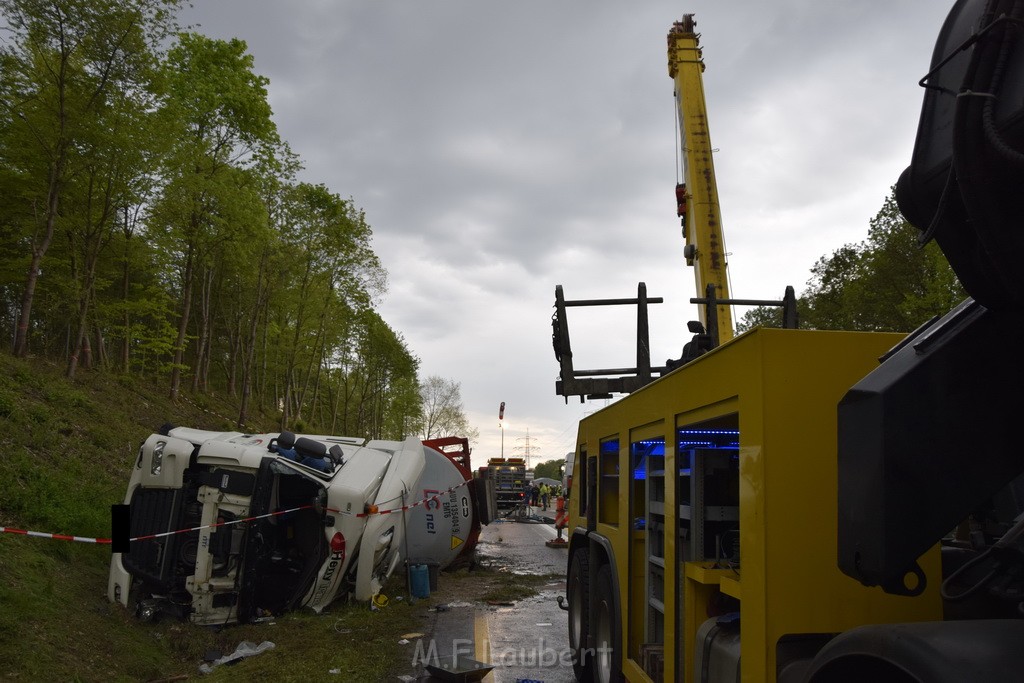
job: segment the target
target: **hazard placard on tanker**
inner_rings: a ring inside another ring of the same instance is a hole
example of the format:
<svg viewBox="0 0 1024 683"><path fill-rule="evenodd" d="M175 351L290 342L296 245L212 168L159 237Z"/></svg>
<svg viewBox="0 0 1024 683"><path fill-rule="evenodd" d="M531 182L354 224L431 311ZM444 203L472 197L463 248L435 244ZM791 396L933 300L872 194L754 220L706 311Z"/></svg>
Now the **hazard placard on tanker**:
<svg viewBox="0 0 1024 683"><path fill-rule="evenodd" d="M418 497L428 502L409 511L408 556L410 561L428 560L447 567L463 550L470 536L473 523L473 507L469 483L453 462L443 454L432 449L426 449L426 466L420 480Z"/></svg>

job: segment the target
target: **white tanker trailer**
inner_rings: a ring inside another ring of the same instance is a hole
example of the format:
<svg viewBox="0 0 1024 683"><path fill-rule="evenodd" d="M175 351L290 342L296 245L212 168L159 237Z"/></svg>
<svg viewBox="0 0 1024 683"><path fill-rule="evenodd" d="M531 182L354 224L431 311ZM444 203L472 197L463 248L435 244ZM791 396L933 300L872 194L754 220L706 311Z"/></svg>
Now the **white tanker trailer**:
<svg viewBox="0 0 1024 683"><path fill-rule="evenodd" d="M210 431L168 426L147 438L139 450L124 502L129 508L130 552L113 554L108 584L108 599L134 608L142 618L166 612L202 625L246 622L304 606L319 611L340 596L369 601L408 556L443 568L476 539L472 531L480 529L473 483L449 457L414 438L390 441L316 435L297 436L289 432L261 434Z"/></svg>

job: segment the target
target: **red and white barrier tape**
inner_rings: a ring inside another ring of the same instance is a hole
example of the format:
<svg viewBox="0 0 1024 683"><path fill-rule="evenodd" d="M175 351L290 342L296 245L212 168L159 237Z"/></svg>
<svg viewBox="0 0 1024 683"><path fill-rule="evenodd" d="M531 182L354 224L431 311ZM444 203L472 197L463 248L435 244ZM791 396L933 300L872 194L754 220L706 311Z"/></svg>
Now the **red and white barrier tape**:
<svg viewBox="0 0 1024 683"><path fill-rule="evenodd" d="M108 538L92 538L42 532L5 527L0 527L0 533L8 533L40 538L100 544L109 544L113 541Z"/></svg>
<svg viewBox="0 0 1024 683"><path fill-rule="evenodd" d="M446 490L438 492L421 500L411 504L389 509L379 509L374 512L369 512L357 513L355 517L367 517L373 515L381 515L407 511L422 505L432 502L437 502L439 505L442 497L468 484L470 480L466 480Z"/></svg>
<svg viewBox="0 0 1024 683"><path fill-rule="evenodd" d="M278 511L265 514L200 526L129 538L130 542L153 539L212 528L228 526L312 508L312 504ZM0 527L0 533L6 533L46 539L98 544L112 544L112 538L95 538L27 530L8 527ZM411 504L397 508L358 513L354 516L361 518L377 514L388 514L396 512L402 512L432 502L440 503L442 497L467 484L468 480L457 485ZM327 508L327 512L340 513L339 509Z"/></svg>
<svg viewBox="0 0 1024 683"><path fill-rule="evenodd" d="M311 505L305 505L289 509L277 511L261 515L254 516L189 528L155 534L153 534L130 538L129 541L134 541L147 540L211 528L222 527L290 513L314 507Z"/></svg>
<svg viewBox="0 0 1024 683"><path fill-rule="evenodd" d="M206 529L226 526L294 512L312 507L310 504L285 510L277 511L265 514L200 526L128 538L130 542L159 538ZM112 538L94 538L51 533L18 529L6 527L0 527L0 533L9 533L40 538L99 544L112 544ZM328 510L332 512L339 512L336 510Z"/></svg>

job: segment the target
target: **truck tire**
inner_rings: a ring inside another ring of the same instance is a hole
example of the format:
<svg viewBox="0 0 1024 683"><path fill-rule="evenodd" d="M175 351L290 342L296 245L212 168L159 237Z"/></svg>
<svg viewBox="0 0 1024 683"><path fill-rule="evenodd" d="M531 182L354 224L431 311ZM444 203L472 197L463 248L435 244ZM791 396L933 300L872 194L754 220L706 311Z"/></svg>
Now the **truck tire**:
<svg viewBox="0 0 1024 683"><path fill-rule="evenodd" d="M573 671L578 681L591 681L592 677L594 657L592 652L587 652L585 647L589 626L589 607L590 593L589 570L589 551L585 548L580 548L574 552L570 561L567 583L569 642L572 658Z"/></svg>
<svg viewBox="0 0 1024 683"><path fill-rule="evenodd" d="M618 648L621 641L620 633L619 610L614 596L611 569L610 564L603 564L598 571L594 582L595 600L595 612L592 616L594 653L593 660L593 679L599 683L613 683L621 680L621 660Z"/></svg>

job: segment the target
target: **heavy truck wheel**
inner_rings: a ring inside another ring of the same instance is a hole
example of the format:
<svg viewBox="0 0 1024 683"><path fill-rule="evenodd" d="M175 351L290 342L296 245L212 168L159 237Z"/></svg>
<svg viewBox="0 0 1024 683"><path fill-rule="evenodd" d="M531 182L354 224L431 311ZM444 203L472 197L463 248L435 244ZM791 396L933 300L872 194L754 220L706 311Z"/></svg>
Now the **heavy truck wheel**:
<svg viewBox="0 0 1024 683"><path fill-rule="evenodd" d="M589 627L589 604L590 594L589 571L589 552L585 547L575 551L570 562L567 584L569 639L574 674L578 681L592 681L594 657L593 652L587 652L584 646Z"/></svg>
<svg viewBox="0 0 1024 683"><path fill-rule="evenodd" d="M619 610L614 597L610 565L604 564L598 570L594 586L596 600L594 613L591 621L594 632L593 642L596 650L593 656L594 679L600 683L612 683L621 680L621 659L617 650L620 642Z"/></svg>

